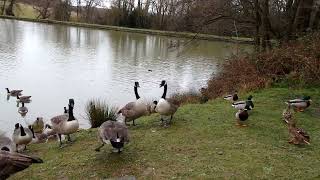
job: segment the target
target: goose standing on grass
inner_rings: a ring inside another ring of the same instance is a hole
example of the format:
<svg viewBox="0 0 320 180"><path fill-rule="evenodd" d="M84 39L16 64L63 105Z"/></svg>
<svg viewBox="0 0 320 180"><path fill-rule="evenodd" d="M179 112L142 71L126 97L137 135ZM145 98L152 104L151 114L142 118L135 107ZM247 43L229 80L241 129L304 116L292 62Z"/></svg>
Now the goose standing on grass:
<svg viewBox="0 0 320 180"><path fill-rule="evenodd" d="M42 133L44 128L44 122L43 117L37 117L33 124L32 123L32 127L35 133Z"/></svg>
<svg viewBox="0 0 320 180"><path fill-rule="evenodd" d="M248 119L249 115L247 111L249 110L246 108L249 108L248 105L243 109L238 110L238 111L235 116L236 116L237 125L236 123L236 125L241 127L245 127L248 126L242 123L242 122L246 121Z"/></svg>
<svg viewBox="0 0 320 180"><path fill-rule="evenodd" d="M102 144L94 150L98 151L106 144L111 144L114 149L113 153L114 152L116 152L121 153L123 149L124 145L124 143L128 143L129 141L128 134L128 130L125 124L117 121L108 120L101 125L98 130L98 137Z"/></svg>
<svg viewBox="0 0 320 180"><path fill-rule="evenodd" d="M9 88L6 88L7 92L8 95L13 96L21 95L23 90L11 90L10 92Z"/></svg>
<svg viewBox="0 0 320 180"><path fill-rule="evenodd" d="M69 143L70 142L72 142L70 135L78 131L79 127L79 123L77 119L76 120L73 114L74 102L74 100L73 99L69 99L69 104L68 115L63 114L63 115L56 116L51 119L51 122L53 129L58 135L60 143L60 147L62 147L61 135L67 135Z"/></svg>
<svg viewBox="0 0 320 180"><path fill-rule="evenodd" d="M304 129L296 127L296 123L292 115L291 117L287 119L288 121L288 127L290 138L290 140L288 142L291 144L299 145L308 144L309 146L310 142L310 137L306 131Z"/></svg>
<svg viewBox="0 0 320 180"><path fill-rule="evenodd" d="M133 121L133 125L135 126L135 119L137 119L145 115L149 115L151 113L149 108L148 107L139 95L138 92L138 88L140 87L139 82L135 82L134 88L134 92L136 97L136 101L134 102L130 102L118 111L118 114L122 114L125 118L125 123L128 122Z"/></svg>
<svg viewBox="0 0 320 180"><path fill-rule="evenodd" d="M237 101L239 98L237 94L237 91L235 91L234 94L231 94L224 97L225 100L232 101Z"/></svg>
<svg viewBox="0 0 320 180"><path fill-rule="evenodd" d="M246 106L247 104L248 106L248 110L252 110L254 108L253 99L252 101L253 96L251 94L247 99L246 101L239 101L232 103L232 107L233 107L238 110L244 109Z"/></svg>
<svg viewBox="0 0 320 180"><path fill-rule="evenodd" d="M164 87L163 95L162 96L159 101L154 101L155 106L155 111L160 114L162 124L164 121L164 117L162 116L170 116L170 119L169 124L170 124L173 118L173 116L176 112L180 105L180 102L174 99L170 98L166 98L167 90L167 84L165 80L162 80L161 85L160 83L160 88L163 87ZM168 123L166 120L164 125L167 126L168 124Z"/></svg>
<svg viewBox="0 0 320 180"><path fill-rule="evenodd" d="M15 153L7 150L0 150L0 179L5 179L9 178L9 176L25 169L29 167L31 164L36 163L43 163L43 162L40 158L28 156L29 155L24 155L19 153Z"/></svg>
<svg viewBox="0 0 320 180"><path fill-rule="evenodd" d="M29 125L31 126L28 126L32 133L32 141L30 143L32 144L43 143L47 142L48 136L44 133L35 133L33 127L34 126Z"/></svg>
<svg viewBox="0 0 320 180"><path fill-rule="evenodd" d="M16 144L16 150L18 153L18 146L20 145L24 145L24 151L26 148L27 144L29 144L32 140L33 134L32 136L32 131L28 128L24 128L21 124L17 123L16 122L15 127L12 137L13 142Z"/></svg>
<svg viewBox="0 0 320 180"><path fill-rule="evenodd" d="M295 99L287 101L286 104L288 104L293 107L294 107L295 111L303 112L304 110L310 106L312 101L310 96L305 96L301 99Z"/></svg>
<svg viewBox="0 0 320 180"><path fill-rule="evenodd" d="M22 101L22 107L19 107L18 109L18 113L22 115L21 116L25 117L24 116L28 113L28 108L24 106L24 104Z"/></svg>
<svg viewBox="0 0 320 180"><path fill-rule="evenodd" d="M31 99L29 99L33 96L21 96L17 95L16 98L17 96L17 102L22 102L27 103L31 102Z"/></svg>
<svg viewBox="0 0 320 180"><path fill-rule="evenodd" d="M15 151L15 147L13 142L12 142L10 138L6 137L5 135L0 133L0 150L10 151L11 152Z"/></svg>

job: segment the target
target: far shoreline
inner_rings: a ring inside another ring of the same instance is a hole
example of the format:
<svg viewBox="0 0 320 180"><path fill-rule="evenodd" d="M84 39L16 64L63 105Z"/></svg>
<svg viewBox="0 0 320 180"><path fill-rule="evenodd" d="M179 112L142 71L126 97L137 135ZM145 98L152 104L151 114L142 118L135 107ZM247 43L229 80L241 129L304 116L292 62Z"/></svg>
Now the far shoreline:
<svg viewBox="0 0 320 180"><path fill-rule="evenodd" d="M10 16L6 16L0 15L1 20L2 19L9 19L23 21L42 23L51 24L56 24L72 26L78 27L82 27L96 29L107 30L118 31L135 33L144 34L155 35L171 37L180 38L195 39L199 40L218 41L235 43L246 44L254 44L254 42L252 38L237 37L233 37L219 36L207 34L200 34L185 32L164 31L148 29L141 29L124 27L114 26L105 25L93 24L75 22L67 21L59 21L47 19L37 19L18 17Z"/></svg>

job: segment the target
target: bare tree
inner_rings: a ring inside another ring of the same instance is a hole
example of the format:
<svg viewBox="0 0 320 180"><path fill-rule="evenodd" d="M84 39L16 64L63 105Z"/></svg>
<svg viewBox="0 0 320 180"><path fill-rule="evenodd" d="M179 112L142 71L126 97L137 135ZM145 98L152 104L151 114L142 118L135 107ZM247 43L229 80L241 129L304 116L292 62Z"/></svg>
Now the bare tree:
<svg viewBox="0 0 320 180"><path fill-rule="evenodd" d="M37 19L46 19L50 17L51 15L50 7L51 9L53 6L54 1L50 0L38 0L34 2L33 9L35 9L38 13Z"/></svg>

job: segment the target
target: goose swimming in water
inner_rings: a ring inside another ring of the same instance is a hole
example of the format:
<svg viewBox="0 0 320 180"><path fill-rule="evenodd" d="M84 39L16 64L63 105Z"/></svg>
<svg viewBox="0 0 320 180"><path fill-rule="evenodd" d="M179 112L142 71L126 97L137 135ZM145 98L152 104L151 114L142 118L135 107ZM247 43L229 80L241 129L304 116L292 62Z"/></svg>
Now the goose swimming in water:
<svg viewBox="0 0 320 180"><path fill-rule="evenodd" d="M124 146L124 144L129 142L128 134L128 130L125 124L117 121L114 121L108 120L101 125L98 131L98 137L102 144L97 148L94 150L98 151L106 144L107 144L111 143L112 147L116 150L114 151L120 153L122 150Z"/></svg>
<svg viewBox="0 0 320 180"><path fill-rule="evenodd" d="M174 99L170 98L166 98L167 90L167 86L168 86L165 80L163 80L160 85L160 89L161 87L165 87L164 88L163 94L159 101L154 101L155 107L155 111L161 115L161 120L163 124L164 120L163 116L170 116L170 123L173 118L173 116L176 112L180 105L180 102ZM167 125L167 122L165 122L165 125Z"/></svg>
<svg viewBox="0 0 320 180"><path fill-rule="evenodd" d="M134 88L134 92L136 97L136 101L134 102L130 102L118 111L118 114L122 114L125 118L125 123L128 122L133 121L133 125L135 126L135 119L137 119L145 115L149 115L150 114L150 110L149 106L147 106L139 95L138 92L138 88L140 87L139 82L135 82Z"/></svg>
<svg viewBox="0 0 320 180"><path fill-rule="evenodd" d="M74 117L73 112L74 105L74 101L73 99L69 99L69 105L68 115L65 114L53 117L52 119L51 117L51 122L53 130L53 131L57 133L59 138L60 143L60 147L62 147L61 135L67 135L68 137L68 141L71 142L70 134L72 134L78 131L79 127L79 123L77 119Z"/></svg>
<svg viewBox="0 0 320 180"><path fill-rule="evenodd" d="M22 107L20 107L18 108L18 112L21 116L25 116L28 112L28 108L24 106L24 102L22 102Z"/></svg>
<svg viewBox="0 0 320 180"><path fill-rule="evenodd" d="M13 96L21 95L23 90L11 90L10 92L9 88L6 88L7 92L8 95Z"/></svg>
<svg viewBox="0 0 320 180"><path fill-rule="evenodd" d="M17 95L16 98L17 96L17 102L22 102L27 103L31 102L31 99L29 99L33 96L21 96Z"/></svg>

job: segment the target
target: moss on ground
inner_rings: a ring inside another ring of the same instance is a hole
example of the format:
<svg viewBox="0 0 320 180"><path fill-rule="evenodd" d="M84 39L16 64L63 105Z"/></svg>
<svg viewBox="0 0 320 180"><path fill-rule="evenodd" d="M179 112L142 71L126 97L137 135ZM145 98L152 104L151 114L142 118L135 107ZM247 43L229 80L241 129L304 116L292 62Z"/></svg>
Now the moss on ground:
<svg viewBox="0 0 320 180"><path fill-rule="evenodd" d="M112 154L110 146L104 147L100 153L93 150L99 145L96 136L96 129L83 130L75 135L76 141L62 149L58 148L57 142L29 146L29 154L38 155L44 159L44 163L35 165L15 175L11 179L58 179L67 178L71 179L104 178L127 176L134 176L138 178L155 179L195 178L200 179L212 178L235 179L271 179L275 178L294 179L301 179L320 178L320 132L320 112L319 101L320 93L319 89L303 89L297 90L281 88L272 88L249 93L254 96L255 108L248 120L249 128L236 128L234 117L235 111L228 102L221 99L214 100L204 104L191 104L181 107L178 111L170 128L163 128L159 126L159 115L154 115L139 119L136 127L129 127L131 137L131 141L125 148L124 152L120 154ZM311 135L311 146L295 146L288 143L288 129L281 119L281 113L285 107L284 100L302 95L310 95L314 99L312 106L304 112L296 114L298 126L303 128ZM250 94L242 94L243 99Z"/></svg>

